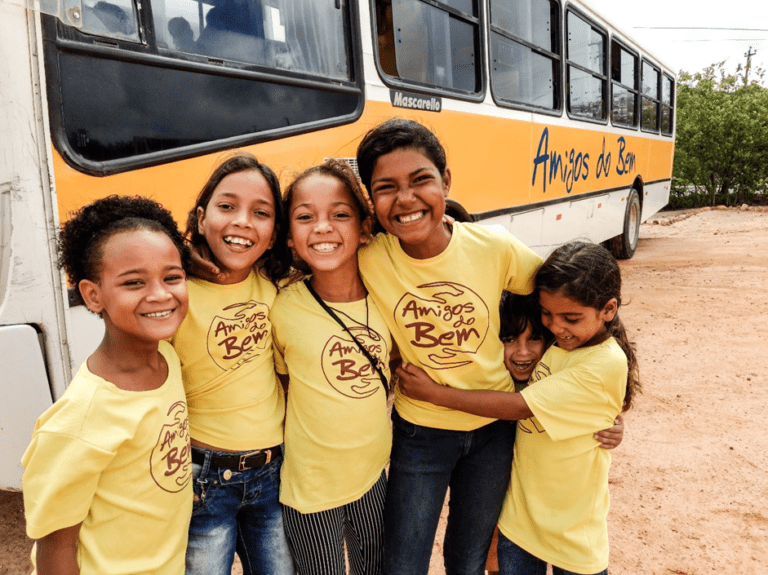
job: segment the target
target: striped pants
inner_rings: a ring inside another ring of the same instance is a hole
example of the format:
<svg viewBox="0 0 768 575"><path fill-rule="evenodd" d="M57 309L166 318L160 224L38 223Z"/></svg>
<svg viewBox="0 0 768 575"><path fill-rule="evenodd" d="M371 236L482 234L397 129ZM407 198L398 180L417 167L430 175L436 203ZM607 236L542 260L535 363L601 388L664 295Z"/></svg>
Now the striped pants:
<svg viewBox="0 0 768 575"><path fill-rule="evenodd" d="M286 533L297 571L299 575L346 575L344 548L346 544L351 575L380 575L383 561L383 513L386 491L386 473L382 471L381 477L363 497L346 505L320 512L304 514L283 505L283 515Z"/></svg>

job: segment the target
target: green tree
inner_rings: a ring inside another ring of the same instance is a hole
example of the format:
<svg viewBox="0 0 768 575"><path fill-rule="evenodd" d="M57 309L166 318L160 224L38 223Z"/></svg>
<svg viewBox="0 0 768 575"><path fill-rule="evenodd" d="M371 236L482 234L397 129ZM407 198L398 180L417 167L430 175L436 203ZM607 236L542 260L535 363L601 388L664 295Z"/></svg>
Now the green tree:
<svg viewBox="0 0 768 575"><path fill-rule="evenodd" d="M750 71L754 80L747 85L745 72L739 66L735 74L727 74L721 61L696 74L681 73L678 80L677 101L677 131L673 175L673 205L676 197L679 201L736 204L750 201L755 193L762 190L768 181L768 91L759 84L765 73L760 69ZM691 194L690 185L706 192L702 195Z"/></svg>

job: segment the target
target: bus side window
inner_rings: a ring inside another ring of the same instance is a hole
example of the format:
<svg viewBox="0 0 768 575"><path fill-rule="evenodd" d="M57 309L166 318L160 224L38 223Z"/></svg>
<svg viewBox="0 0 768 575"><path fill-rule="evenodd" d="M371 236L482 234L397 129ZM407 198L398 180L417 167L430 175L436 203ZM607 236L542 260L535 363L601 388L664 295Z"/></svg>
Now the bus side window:
<svg viewBox="0 0 768 575"><path fill-rule="evenodd" d="M673 123L674 89L674 80L665 73L662 80L662 98L661 103L662 107L661 128L662 135L672 136Z"/></svg>
<svg viewBox="0 0 768 575"><path fill-rule="evenodd" d="M379 62L383 71L390 76L397 76L396 60L395 55L395 42L392 15L392 4L390 0L376 2L376 8L377 12L376 19Z"/></svg>
<svg viewBox="0 0 768 575"><path fill-rule="evenodd" d="M558 4L551 0L524 1L520 0L492 0L490 4L491 16L491 78L494 97L501 101L550 110L560 110L560 17Z"/></svg>
<svg viewBox="0 0 768 575"><path fill-rule="evenodd" d="M598 121L607 120L606 94L607 90L606 56L607 52L606 34L572 11L567 14L568 106L569 112L576 116Z"/></svg>
<svg viewBox="0 0 768 575"><path fill-rule="evenodd" d="M612 105L611 118L614 125L630 128L637 128L638 123L637 118L638 90L638 57L626 50L617 41L612 41L611 58L612 94Z"/></svg>
<svg viewBox="0 0 768 575"><path fill-rule="evenodd" d="M433 3L419 0L386 0L377 3L377 29L380 65L385 73L399 79L433 87L472 93L479 92L481 88L480 73L479 26L480 22L475 3L471 0L443 0Z"/></svg>
<svg viewBox="0 0 768 575"><path fill-rule="evenodd" d="M660 71L648 62L644 61L642 65L642 126L643 130L659 132L659 81Z"/></svg>
<svg viewBox="0 0 768 575"><path fill-rule="evenodd" d="M140 41L138 30L137 15L134 4L131 0L114 0L110 2L103 0L87 0L82 3L83 24L81 30L86 33L104 36Z"/></svg>

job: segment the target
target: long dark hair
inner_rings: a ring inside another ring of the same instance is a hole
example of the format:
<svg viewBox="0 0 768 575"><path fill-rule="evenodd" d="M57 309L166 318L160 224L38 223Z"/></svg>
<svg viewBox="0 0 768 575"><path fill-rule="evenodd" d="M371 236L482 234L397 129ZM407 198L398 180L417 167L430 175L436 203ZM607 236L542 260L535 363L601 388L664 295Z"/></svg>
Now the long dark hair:
<svg viewBox="0 0 768 575"><path fill-rule="evenodd" d="M602 246L586 242L572 242L558 248L548 257L536 275L536 290L562 294L588 307L602 310L611 299L616 298L617 308L621 308L621 278L619 266L613 256ZM608 334L614 338L626 355L628 364L628 376L623 411L627 411L631 406L633 399L641 390L639 371L634 344L630 342L617 310L613 319L605 324Z"/></svg>
<svg viewBox="0 0 768 575"><path fill-rule="evenodd" d="M274 227L275 237L279 239L285 221L279 181L273 170L261 162L253 155L244 151L237 151L223 160L215 169L203 187L188 215L185 237L190 244L194 246L208 245L205 237L199 233L199 224L198 207L205 211L217 187L225 177L236 173L253 170L259 172L266 180L270 189L275 208L275 220ZM277 286L282 278L289 276L291 257L284 243L275 241L270 249L266 250L258 262L258 271L264 275Z"/></svg>

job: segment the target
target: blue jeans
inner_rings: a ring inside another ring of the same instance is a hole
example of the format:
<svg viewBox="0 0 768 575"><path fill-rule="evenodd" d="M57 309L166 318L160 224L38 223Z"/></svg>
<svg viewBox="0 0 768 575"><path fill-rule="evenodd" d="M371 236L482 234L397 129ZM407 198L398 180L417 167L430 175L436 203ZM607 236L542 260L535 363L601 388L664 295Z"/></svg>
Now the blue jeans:
<svg viewBox="0 0 768 575"><path fill-rule="evenodd" d="M454 431L419 426L404 420L393 410L393 444L384 517L385 556L384 573L388 575L427 575L437 526L447 490L450 486L449 516L444 543L444 562L447 575L483 575L494 528L499 516L510 477L515 433L515 422L497 421L472 431Z"/></svg>
<svg viewBox="0 0 768 575"><path fill-rule="evenodd" d="M294 575L295 571L283 525L282 511L279 501L279 485L282 454L263 466L241 472L211 466L211 456L234 454L192 447L197 451L205 454L204 464L193 464L193 478L194 500L186 558L186 575L231 575L235 551L241 560L244 575Z"/></svg>
<svg viewBox="0 0 768 575"><path fill-rule="evenodd" d="M501 575L546 575L547 567L547 563L524 550L511 541L499 531L498 544L498 562ZM577 575L576 573L557 567L553 565L553 575ZM608 575L608 570L606 569L594 575Z"/></svg>

